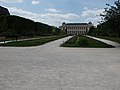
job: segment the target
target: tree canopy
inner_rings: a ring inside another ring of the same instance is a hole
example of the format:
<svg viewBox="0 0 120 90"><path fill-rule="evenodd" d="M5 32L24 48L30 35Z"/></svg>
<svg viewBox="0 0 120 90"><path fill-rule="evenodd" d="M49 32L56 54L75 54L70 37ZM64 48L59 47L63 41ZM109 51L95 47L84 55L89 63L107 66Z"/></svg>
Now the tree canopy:
<svg viewBox="0 0 120 90"><path fill-rule="evenodd" d="M104 36L109 36L120 37L120 0L116 0L115 2L114 0L114 5L106 4L107 6L104 11L102 15L101 13L100 16L101 16L103 20L101 22L94 31L93 29L91 33L91 31L90 29L90 33L87 34L93 33L91 34L97 36L99 35Z"/></svg>
<svg viewBox="0 0 120 90"><path fill-rule="evenodd" d="M60 33L60 29L56 28L57 27L49 26L49 25L38 22L35 22L29 19L23 18L23 17L8 15L10 16L4 15L0 15L0 36L5 37L13 37L17 38L23 36L27 37L42 36L51 35L55 35L53 34L58 35ZM53 31L54 28L54 33Z"/></svg>
<svg viewBox="0 0 120 90"><path fill-rule="evenodd" d="M106 4L107 6L105 9L104 14L101 14L101 15L103 18L103 23L99 25L102 29L105 29L105 32L110 33L114 33L120 37L120 0L118 0L114 2L114 6L110 5L111 4Z"/></svg>

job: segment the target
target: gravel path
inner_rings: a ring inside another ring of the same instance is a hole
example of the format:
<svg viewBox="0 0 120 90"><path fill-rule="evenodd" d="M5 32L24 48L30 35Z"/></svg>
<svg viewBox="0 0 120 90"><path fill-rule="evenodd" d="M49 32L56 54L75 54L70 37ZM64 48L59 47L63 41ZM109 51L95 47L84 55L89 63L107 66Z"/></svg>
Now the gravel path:
<svg viewBox="0 0 120 90"><path fill-rule="evenodd" d="M33 47L0 47L0 90L120 90L120 49L118 48L69 48L59 47L60 44L64 41L70 38L71 37L67 37L62 39L51 42L41 46Z"/></svg>
<svg viewBox="0 0 120 90"><path fill-rule="evenodd" d="M111 45L117 48L120 48L120 44L116 42L104 39L98 38L91 36L85 35L88 37L96 40L101 41L109 45Z"/></svg>

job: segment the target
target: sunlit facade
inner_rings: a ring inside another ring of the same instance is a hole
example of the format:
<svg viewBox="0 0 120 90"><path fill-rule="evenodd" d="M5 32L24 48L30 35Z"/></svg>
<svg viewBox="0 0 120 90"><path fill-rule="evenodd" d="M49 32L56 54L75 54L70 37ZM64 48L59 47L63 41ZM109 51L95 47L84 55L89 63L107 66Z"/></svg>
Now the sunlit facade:
<svg viewBox="0 0 120 90"><path fill-rule="evenodd" d="M86 34L88 31L89 33L90 28L92 25L92 23L90 22L88 23L63 23L62 25L62 29L65 30L68 35L78 35L81 34L79 35Z"/></svg>

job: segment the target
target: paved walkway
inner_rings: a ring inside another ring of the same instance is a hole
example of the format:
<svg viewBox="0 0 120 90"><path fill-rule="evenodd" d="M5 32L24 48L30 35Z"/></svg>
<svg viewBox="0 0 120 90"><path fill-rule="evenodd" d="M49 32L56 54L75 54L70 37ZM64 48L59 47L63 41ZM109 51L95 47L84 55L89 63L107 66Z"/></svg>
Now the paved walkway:
<svg viewBox="0 0 120 90"><path fill-rule="evenodd" d="M51 42L41 46L33 47L0 47L0 90L120 90L120 49L118 48L69 48L59 47L60 44L71 37L67 37L62 39Z"/></svg>
<svg viewBox="0 0 120 90"><path fill-rule="evenodd" d="M98 38L91 36L86 35L87 37L100 41L105 43L109 45L111 45L117 48L120 48L120 44L116 42L104 39Z"/></svg>

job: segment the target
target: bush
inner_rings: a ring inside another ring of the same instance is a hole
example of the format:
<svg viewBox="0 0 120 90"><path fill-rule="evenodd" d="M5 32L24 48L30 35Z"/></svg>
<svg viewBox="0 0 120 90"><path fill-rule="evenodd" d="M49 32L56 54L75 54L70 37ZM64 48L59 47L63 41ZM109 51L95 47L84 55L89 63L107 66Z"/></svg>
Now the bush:
<svg viewBox="0 0 120 90"><path fill-rule="evenodd" d="M79 41L78 42L79 45L82 46L88 46L89 42L88 39L84 39L86 38L82 39Z"/></svg>

